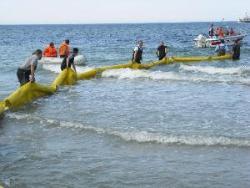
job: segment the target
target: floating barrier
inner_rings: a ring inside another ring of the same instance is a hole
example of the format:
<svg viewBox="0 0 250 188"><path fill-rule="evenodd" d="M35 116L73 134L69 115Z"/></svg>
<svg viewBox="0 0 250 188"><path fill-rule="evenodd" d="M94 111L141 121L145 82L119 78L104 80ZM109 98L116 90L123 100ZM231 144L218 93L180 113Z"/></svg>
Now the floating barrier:
<svg viewBox="0 0 250 188"><path fill-rule="evenodd" d="M107 66L102 67L93 69L89 71L87 71L83 73L78 74L77 77L78 80L83 80L90 79L96 77L96 75L101 73L107 70L114 69L129 68L131 67L131 63L127 63L129 64L122 64Z"/></svg>
<svg viewBox="0 0 250 188"><path fill-rule="evenodd" d="M107 70L114 69L128 68L135 69L149 69L155 66L176 63L198 62L205 61L219 60L232 59L232 54L228 54L223 56L210 56L188 57L173 57L165 58L161 60L145 64L141 64L129 62L130 63L102 67L93 69L85 72L76 74L71 68L64 69L55 79L52 84L48 86L35 83L28 83L20 87L3 101L0 101L0 117L4 112L5 110L13 108L17 108L41 97L53 94L59 86L66 85L72 85L76 84L77 80L83 80L90 79L95 77L99 74Z"/></svg>
<svg viewBox="0 0 250 188"><path fill-rule="evenodd" d="M4 102L0 102L0 118L2 116L5 110L5 106Z"/></svg>
<svg viewBox="0 0 250 188"><path fill-rule="evenodd" d="M44 85L36 83L30 83L30 82L20 87L3 101L0 102L0 114L2 114L5 110L15 108L17 108L21 106L37 99L44 96L51 95L57 91L58 86L65 85L71 85L75 84L77 80L76 73L70 68L63 70L56 78L53 83L49 86Z"/></svg>
<svg viewBox="0 0 250 188"><path fill-rule="evenodd" d="M15 108L19 107L36 99L44 96L53 94L55 91L56 90L52 87L43 85L36 83L30 83L30 82L24 85L19 88L9 96L8 97L4 99L4 103L5 107L10 108Z"/></svg>
<svg viewBox="0 0 250 188"><path fill-rule="evenodd" d="M223 56L206 56L190 57L172 57L174 63L175 62L193 62L198 61L196 62L207 61L218 60L222 60L231 59L232 57L232 55L231 54L227 54Z"/></svg>
<svg viewBox="0 0 250 188"><path fill-rule="evenodd" d="M74 85L77 81L77 76L75 72L70 68L66 68L68 69L64 69L56 78L51 85L55 90L58 86L67 85Z"/></svg>

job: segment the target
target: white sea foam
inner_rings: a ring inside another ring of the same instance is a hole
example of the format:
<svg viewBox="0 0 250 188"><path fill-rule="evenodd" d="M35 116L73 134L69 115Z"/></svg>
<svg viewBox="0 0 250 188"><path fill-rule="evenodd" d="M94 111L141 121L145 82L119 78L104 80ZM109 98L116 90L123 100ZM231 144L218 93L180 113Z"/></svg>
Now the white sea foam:
<svg viewBox="0 0 250 188"><path fill-rule="evenodd" d="M61 71L60 65L54 65L44 64L42 65L43 69L45 69L51 71L55 73L60 73ZM77 72L81 72L80 73L88 71L93 69L92 67L82 66L76 66L76 68Z"/></svg>
<svg viewBox="0 0 250 188"><path fill-rule="evenodd" d="M145 78L155 80L184 80L186 79L182 77L176 73L172 72L165 72L157 71L151 72L147 70L136 70L130 69L126 68L128 69L117 69L104 71L101 76L107 78L111 77L119 79L130 79Z"/></svg>
<svg viewBox="0 0 250 188"><path fill-rule="evenodd" d="M181 65L180 68L181 70L186 71L199 72L209 74L219 74L226 75L224 74L231 75L241 75L241 74L246 72L250 72L250 68L248 67L238 67L224 68L209 66L199 66Z"/></svg>
<svg viewBox="0 0 250 188"><path fill-rule="evenodd" d="M218 145L221 146L242 146L249 147L250 145L250 140L246 140L221 136L217 137L207 136L195 136L191 135L191 136L163 135L155 133L149 133L145 131L140 131L142 132L115 132L115 136L116 135L127 141L135 141L140 143L144 143L151 142L162 144L170 144L187 145L200 146L204 145L207 146L214 146Z"/></svg>
<svg viewBox="0 0 250 188"><path fill-rule="evenodd" d="M145 131L132 131L114 130L110 128L100 128L76 122L72 122L62 121L44 118L36 116L25 114L19 114L13 113L6 116L10 118L18 120L24 120L32 123L34 122L39 123L44 126L49 126L53 125L59 128L75 129L79 129L81 130L94 132L100 134L104 134L116 137L128 142L133 141L131 142L146 143L152 143L172 145L180 145L201 146L229 146L246 147L250 147L250 139L232 138L223 136L219 136L193 135L179 135L156 133L152 133Z"/></svg>
<svg viewBox="0 0 250 188"><path fill-rule="evenodd" d="M121 69L120 69L116 69L118 70L108 70L103 72L102 77L108 78L127 79L136 79L140 78L156 80L160 80L181 81L202 82L216 82L235 83L250 84L250 79L246 78L231 77L219 76L198 75L188 75L183 73L173 72L152 71L144 70Z"/></svg>

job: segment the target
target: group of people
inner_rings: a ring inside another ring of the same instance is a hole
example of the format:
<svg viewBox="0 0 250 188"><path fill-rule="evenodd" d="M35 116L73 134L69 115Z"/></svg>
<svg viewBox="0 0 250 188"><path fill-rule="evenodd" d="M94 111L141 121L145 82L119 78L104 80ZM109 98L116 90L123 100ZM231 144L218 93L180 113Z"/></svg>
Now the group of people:
<svg viewBox="0 0 250 188"><path fill-rule="evenodd" d="M209 32L208 33L210 37L214 37L215 36L220 38L224 38L226 36L232 36L236 35L236 32L232 29L234 28L230 28L230 30L229 30L226 28L221 27L217 27L215 30L212 23L209 29Z"/></svg>
<svg viewBox="0 0 250 188"><path fill-rule="evenodd" d="M236 40L233 45L232 48L231 52L228 47L225 43L224 39L219 40L222 42L216 46L215 51L216 52L218 56L222 56L226 54L227 53L232 53L232 59L235 60L239 60L240 58L240 49L241 43L240 45L240 40Z"/></svg>
<svg viewBox="0 0 250 188"><path fill-rule="evenodd" d="M35 74L34 74L37 67L38 62L43 56L46 57L57 57L58 54L53 42L51 42L45 49L44 51L43 51L39 49L35 51L32 55L25 60L24 64L23 64L18 68L17 72L17 76L20 83L20 85L22 85L28 82L34 82L35 80ZM61 65L61 70L64 70L65 68L69 68L72 66L75 72L76 72L76 68L74 63L74 59L76 55L77 56L79 51L78 48L73 48L71 55L70 52L69 40L67 39L60 45L59 50L59 54L60 58L63 58ZM137 42L137 46L134 48L132 56L132 62L135 63L141 64L142 57L143 51L143 41L141 40ZM156 55L158 56L159 60L161 60L167 56L168 50L167 46L162 42L161 42L156 51ZM221 43L216 47L215 52L220 56L224 55L227 53L229 53L229 49L225 43L224 39L221 39ZM232 57L235 61L236 60L240 58L240 42L238 39L233 46L232 51Z"/></svg>
<svg viewBox="0 0 250 188"><path fill-rule="evenodd" d="M23 64L19 67L17 71L17 75L20 85L23 85L28 82L34 82L35 80L35 71L37 67L38 63L38 62L43 56L46 57L57 57L57 51L53 42L51 42L43 51L39 49L38 49L29 57L25 60L24 64ZM72 66L75 72L76 72L74 61L75 56L77 56L79 51L78 48L73 48L71 55L70 56L70 51L69 40L67 39L60 45L59 50L59 57L63 59L61 65L61 70L65 70L64 69Z"/></svg>
<svg viewBox="0 0 250 188"><path fill-rule="evenodd" d="M209 37L214 37L214 36L219 38L220 42L217 46L216 45L215 51L219 57L220 56L224 55L227 53L232 53L232 56L233 60L238 60L240 57L240 41L239 39L234 41L231 52L228 47L225 43L224 37L227 36L232 36L236 35L236 32L232 29L234 28L230 28L230 30L227 29L222 27L217 27L215 31L212 23L209 30Z"/></svg>
<svg viewBox="0 0 250 188"><path fill-rule="evenodd" d="M132 55L132 62L135 63L141 64L142 57L143 51L143 41L141 40L137 42L137 46L134 49ZM168 50L167 46L164 45L164 42L161 42L156 51L156 54L159 59L160 60L161 60L166 57Z"/></svg>
<svg viewBox="0 0 250 188"><path fill-rule="evenodd" d="M70 43L68 39L66 39L60 46L58 52L59 50L59 54L60 58L65 58L63 57L69 56L70 52L70 48L69 43ZM53 42L52 42L44 49L43 54L44 57L57 57L58 55L57 50Z"/></svg>

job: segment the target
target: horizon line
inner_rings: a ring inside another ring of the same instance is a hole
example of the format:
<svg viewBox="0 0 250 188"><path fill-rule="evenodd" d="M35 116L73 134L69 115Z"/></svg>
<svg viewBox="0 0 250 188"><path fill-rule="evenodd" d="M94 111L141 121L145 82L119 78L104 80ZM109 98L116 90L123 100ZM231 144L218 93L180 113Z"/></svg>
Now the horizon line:
<svg viewBox="0 0 250 188"><path fill-rule="evenodd" d="M166 22L162 21L156 22L158 21L152 22L102 22L84 23L50 23L0 23L0 26L23 25L106 25L111 24L109 25L124 24L159 24L176 23L207 23L230 22L239 22L234 20L230 20L226 21L224 20L218 21L218 20L216 21L170 21Z"/></svg>

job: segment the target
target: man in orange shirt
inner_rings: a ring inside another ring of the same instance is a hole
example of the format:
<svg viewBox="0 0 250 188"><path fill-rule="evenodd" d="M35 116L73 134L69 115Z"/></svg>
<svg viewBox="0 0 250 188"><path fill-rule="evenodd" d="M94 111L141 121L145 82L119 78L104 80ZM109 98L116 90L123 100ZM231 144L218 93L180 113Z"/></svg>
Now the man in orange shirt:
<svg viewBox="0 0 250 188"><path fill-rule="evenodd" d="M68 57L70 52L69 40L67 38L61 45L59 49L59 52L60 58Z"/></svg>
<svg viewBox="0 0 250 188"><path fill-rule="evenodd" d="M55 47L53 42L51 42L47 48L46 47L43 53L43 56L46 57L57 57L57 51Z"/></svg>

